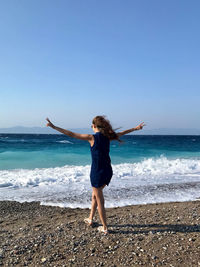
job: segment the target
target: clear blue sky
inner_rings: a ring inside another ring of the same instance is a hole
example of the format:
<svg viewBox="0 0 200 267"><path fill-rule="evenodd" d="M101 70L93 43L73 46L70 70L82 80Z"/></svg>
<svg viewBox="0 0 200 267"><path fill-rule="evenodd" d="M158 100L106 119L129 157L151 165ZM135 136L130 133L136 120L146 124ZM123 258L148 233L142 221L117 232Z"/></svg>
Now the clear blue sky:
<svg viewBox="0 0 200 267"><path fill-rule="evenodd" d="M146 122L149 129L162 127L173 128L200 128L200 110L199 106L200 98L200 18L199 14L200 0L150 0L120 0L76 0L19 0L2 0L0 6L0 128L19 125L26 126L44 126L47 115L56 125L67 128L90 127L92 118L96 115L106 114L114 126L131 127L142 121Z"/></svg>

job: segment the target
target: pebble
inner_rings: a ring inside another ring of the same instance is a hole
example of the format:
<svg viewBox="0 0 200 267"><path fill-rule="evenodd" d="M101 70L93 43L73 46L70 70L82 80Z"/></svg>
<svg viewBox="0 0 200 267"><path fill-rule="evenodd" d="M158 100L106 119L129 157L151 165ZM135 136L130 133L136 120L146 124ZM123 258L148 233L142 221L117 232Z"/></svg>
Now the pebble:
<svg viewBox="0 0 200 267"><path fill-rule="evenodd" d="M4 257L3 256L4 253L3 249L0 249L0 259Z"/></svg>
<svg viewBox="0 0 200 267"><path fill-rule="evenodd" d="M42 258L41 261L43 263L44 263L48 260L46 258Z"/></svg>
<svg viewBox="0 0 200 267"><path fill-rule="evenodd" d="M158 259L159 258L155 255L155 256L150 257L154 260Z"/></svg>

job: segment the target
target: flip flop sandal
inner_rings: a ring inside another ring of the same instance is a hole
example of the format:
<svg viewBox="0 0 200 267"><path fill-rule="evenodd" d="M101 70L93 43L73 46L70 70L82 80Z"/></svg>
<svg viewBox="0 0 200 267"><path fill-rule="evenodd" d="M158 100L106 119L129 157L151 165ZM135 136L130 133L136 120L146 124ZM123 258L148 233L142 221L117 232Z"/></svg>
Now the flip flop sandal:
<svg viewBox="0 0 200 267"><path fill-rule="evenodd" d="M98 231L106 235L108 234L108 229L106 229L104 230L103 226L100 226L96 229L98 229Z"/></svg>
<svg viewBox="0 0 200 267"><path fill-rule="evenodd" d="M93 221L88 218L86 218L85 217L84 222L90 226L94 225L93 224Z"/></svg>

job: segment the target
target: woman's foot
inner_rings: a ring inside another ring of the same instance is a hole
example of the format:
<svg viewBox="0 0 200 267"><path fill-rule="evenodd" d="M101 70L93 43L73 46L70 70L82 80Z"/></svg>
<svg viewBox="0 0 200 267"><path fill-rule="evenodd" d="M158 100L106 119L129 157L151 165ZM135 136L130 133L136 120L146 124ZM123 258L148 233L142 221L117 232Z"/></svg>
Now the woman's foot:
<svg viewBox="0 0 200 267"><path fill-rule="evenodd" d="M93 225L93 221L91 219L87 218L85 218L84 221L87 225L92 226Z"/></svg>
<svg viewBox="0 0 200 267"><path fill-rule="evenodd" d="M105 228L102 226L100 226L96 229L98 229L98 231L106 235L107 233L108 235L108 228L103 229Z"/></svg>

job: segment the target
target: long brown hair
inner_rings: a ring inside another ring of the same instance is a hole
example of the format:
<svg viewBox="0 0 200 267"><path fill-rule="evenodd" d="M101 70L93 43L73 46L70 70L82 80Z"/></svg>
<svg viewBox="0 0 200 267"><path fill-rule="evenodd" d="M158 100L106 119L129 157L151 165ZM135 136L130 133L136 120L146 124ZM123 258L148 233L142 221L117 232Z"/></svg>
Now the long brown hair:
<svg viewBox="0 0 200 267"><path fill-rule="evenodd" d="M118 129L116 129L114 130L111 125L110 121L107 118L106 120L106 116L96 116L93 120L92 122L99 130L103 135L109 138L109 140L119 140L117 141L122 142L119 138L119 137L115 131L116 130Z"/></svg>

